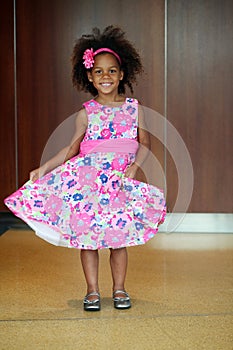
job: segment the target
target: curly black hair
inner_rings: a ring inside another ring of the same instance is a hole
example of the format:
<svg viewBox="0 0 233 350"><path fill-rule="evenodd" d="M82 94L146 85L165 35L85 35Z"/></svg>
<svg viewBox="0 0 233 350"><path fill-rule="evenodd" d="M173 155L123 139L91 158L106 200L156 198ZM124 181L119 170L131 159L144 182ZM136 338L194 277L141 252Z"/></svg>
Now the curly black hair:
<svg viewBox="0 0 233 350"><path fill-rule="evenodd" d="M136 75L142 72L143 68L139 54L130 42L125 37L125 32L123 32L121 28L111 25L105 28L102 33L98 28L92 28L92 34L84 35L76 41L71 58L72 64L72 77L73 85L79 90L91 93L94 97L98 94L97 90L89 81L87 75L87 70L83 63L83 55L85 50L91 48L95 51L100 48L108 48L116 52L121 57L121 65L120 67L124 74L123 80L120 81L118 89L119 94L125 94L125 86L127 85L133 94L133 90L132 83L136 83Z"/></svg>

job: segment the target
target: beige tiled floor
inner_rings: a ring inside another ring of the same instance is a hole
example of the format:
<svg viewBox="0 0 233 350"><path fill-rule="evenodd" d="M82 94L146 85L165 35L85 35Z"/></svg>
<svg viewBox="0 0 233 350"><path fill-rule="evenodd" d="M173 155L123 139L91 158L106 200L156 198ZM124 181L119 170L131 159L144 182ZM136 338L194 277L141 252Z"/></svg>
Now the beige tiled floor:
<svg viewBox="0 0 233 350"><path fill-rule="evenodd" d="M129 266L126 286L132 297L132 308L124 311L115 310L112 305L111 296L111 278L108 260L109 254L107 250L100 252L100 284L102 300L102 310L97 313L85 313L82 308L82 300L85 293L85 283L79 259L79 252L75 250L55 247L37 238L32 231L9 231L0 237L0 350L17 349L23 350L52 349L72 349L77 350L87 349L166 350L197 349L224 350L233 349L233 235L229 234L159 234L146 245L129 249Z"/></svg>

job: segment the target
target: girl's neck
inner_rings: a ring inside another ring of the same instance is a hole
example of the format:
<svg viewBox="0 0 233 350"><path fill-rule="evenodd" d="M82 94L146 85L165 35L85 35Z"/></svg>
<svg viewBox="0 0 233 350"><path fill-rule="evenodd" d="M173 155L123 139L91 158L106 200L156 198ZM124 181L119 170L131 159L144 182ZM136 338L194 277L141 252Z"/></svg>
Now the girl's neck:
<svg viewBox="0 0 233 350"><path fill-rule="evenodd" d="M121 103L125 101L125 97L123 95L119 95L119 94L113 96L113 95L108 96L100 94L95 99L97 102L103 105L113 105L119 103Z"/></svg>

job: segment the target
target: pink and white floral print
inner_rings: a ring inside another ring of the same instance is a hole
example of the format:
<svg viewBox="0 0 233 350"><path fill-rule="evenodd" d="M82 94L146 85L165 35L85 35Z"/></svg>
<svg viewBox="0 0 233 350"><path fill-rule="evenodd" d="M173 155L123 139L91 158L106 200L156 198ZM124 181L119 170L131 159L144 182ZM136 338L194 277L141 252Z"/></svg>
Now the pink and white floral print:
<svg viewBox="0 0 233 350"><path fill-rule="evenodd" d="M43 239L46 232L46 240L52 243L54 242L53 235L59 237L61 245L78 249L89 249L118 248L143 244L155 235L159 225L164 221L166 209L163 191L154 186L125 177L124 173L126 169L135 159L135 153L99 152L77 155L35 182L29 181L16 192L6 198L5 203L14 213L34 228L37 222L40 226L36 233ZM113 107L103 106L94 100L90 100L84 104L87 113L89 126L84 137L84 141L96 140L121 139L137 139L138 115L138 103L136 99L127 98L121 107Z"/></svg>

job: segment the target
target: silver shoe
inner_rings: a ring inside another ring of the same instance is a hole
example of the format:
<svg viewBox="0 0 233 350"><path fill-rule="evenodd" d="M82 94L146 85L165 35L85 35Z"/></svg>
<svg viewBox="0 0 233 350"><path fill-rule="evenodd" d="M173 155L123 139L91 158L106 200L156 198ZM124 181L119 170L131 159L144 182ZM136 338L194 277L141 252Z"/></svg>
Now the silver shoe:
<svg viewBox="0 0 233 350"><path fill-rule="evenodd" d="M117 290L113 292L113 296L114 306L116 309L129 309L131 306L130 298L127 292L123 290ZM123 294L126 296L124 297L119 297L115 296L118 294Z"/></svg>
<svg viewBox="0 0 233 350"><path fill-rule="evenodd" d="M100 294L97 292L92 292L88 294L87 294L84 299L83 302L85 312L86 311L100 311L101 307L100 302ZM87 299L91 296L97 296L97 298L93 300L91 300Z"/></svg>

